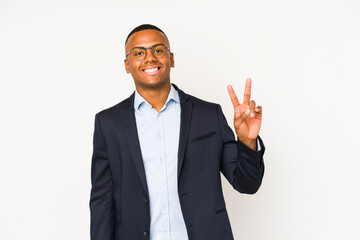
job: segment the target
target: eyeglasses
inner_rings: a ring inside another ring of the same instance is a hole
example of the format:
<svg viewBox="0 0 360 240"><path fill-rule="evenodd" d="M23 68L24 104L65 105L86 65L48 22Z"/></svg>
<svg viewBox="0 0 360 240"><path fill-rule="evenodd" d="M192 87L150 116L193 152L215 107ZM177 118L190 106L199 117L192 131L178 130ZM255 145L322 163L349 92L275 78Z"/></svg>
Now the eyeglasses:
<svg viewBox="0 0 360 240"><path fill-rule="evenodd" d="M170 49L163 44L161 42L160 44L156 44L149 48L139 47L135 47L130 51L126 54L126 57L130 55L133 58L139 61L144 60L147 54L147 49L151 49L151 52L153 56L157 59L159 59L165 56L167 49L170 53Z"/></svg>

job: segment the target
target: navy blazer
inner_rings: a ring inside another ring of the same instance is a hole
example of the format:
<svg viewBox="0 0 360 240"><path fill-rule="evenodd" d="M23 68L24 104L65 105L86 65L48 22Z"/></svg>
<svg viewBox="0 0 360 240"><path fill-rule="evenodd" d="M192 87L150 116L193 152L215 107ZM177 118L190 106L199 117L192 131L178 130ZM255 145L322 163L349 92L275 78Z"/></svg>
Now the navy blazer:
<svg viewBox="0 0 360 240"><path fill-rule="evenodd" d="M173 84L179 94L181 106L181 115L177 179L178 177L178 193L181 207L188 234L190 240L232 240L233 236L222 191L220 171L238 192L252 194L256 192L261 184L264 171L263 155L265 147L259 137L261 151L253 151L238 140L237 141L222 112L220 105L207 102L186 94ZM90 199L91 221L91 240L141 240L149 238L150 220L149 194L137 131L134 110L134 92L130 97L116 105L100 112L95 117L95 124L91 173L92 186Z"/></svg>

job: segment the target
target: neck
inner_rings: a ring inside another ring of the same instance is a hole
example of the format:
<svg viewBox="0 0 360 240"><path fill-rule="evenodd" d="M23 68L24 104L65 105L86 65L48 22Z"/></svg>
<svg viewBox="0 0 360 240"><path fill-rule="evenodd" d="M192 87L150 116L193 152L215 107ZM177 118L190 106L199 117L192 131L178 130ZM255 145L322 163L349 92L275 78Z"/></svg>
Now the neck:
<svg viewBox="0 0 360 240"><path fill-rule="evenodd" d="M136 86L136 89L139 94L155 109L159 112L166 102L167 99L171 88L171 86L170 82L159 88L143 88L139 86Z"/></svg>

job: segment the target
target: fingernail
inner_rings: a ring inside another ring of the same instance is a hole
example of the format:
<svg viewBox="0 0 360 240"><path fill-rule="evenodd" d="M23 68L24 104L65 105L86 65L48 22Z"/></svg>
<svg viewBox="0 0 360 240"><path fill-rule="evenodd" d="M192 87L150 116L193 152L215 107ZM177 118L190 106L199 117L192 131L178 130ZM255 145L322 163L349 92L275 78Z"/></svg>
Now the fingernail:
<svg viewBox="0 0 360 240"><path fill-rule="evenodd" d="M250 116L253 117L256 115L252 112Z"/></svg>

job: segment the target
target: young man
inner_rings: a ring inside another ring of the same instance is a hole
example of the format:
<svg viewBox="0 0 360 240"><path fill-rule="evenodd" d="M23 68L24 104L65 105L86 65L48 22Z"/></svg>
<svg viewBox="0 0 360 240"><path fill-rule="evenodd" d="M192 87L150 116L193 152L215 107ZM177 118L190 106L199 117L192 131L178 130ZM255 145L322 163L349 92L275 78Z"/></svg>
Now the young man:
<svg viewBox="0 0 360 240"><path fill-rule="evenodd" d="M169 41L163 31L152 25L141 25L133 30L128 36L125 46L126 55L125 64L126 71L132 75L136 90L130 97L118 104L97 114L95 118L94 146L91 171L92 187L90 200L91 218L91 240L131 240L142 239L161 240L165 239L180 240L229 240L233 238L222 191L220 171L238 192L251 194L255 193L260 186L264 171L263 156L265 148L258 135L261 123L262 108L250 100L251 80L247 78L243 103L240 104L231 86L227 86L234 108L234 123L237 139L228 125L219 105L207 102L186 94L170 81L170 70L174 65L174 56L170 49Z"/></svg>

